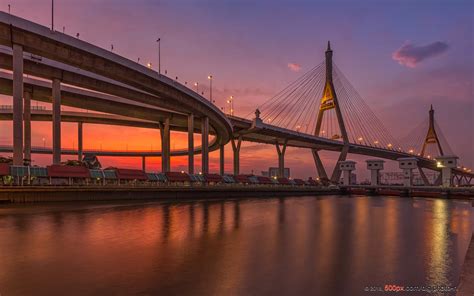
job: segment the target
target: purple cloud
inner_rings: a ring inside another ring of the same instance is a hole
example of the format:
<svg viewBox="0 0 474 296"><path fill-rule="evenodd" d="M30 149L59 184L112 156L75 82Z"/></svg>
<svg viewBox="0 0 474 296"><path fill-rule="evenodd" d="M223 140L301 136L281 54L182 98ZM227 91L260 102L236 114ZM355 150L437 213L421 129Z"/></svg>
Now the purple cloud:
<svg viewBox="0 0 474 296"><path fill-rule="evenodd" d="M288 65L287 65L290 70L294 72L299 72L301 69L302 68L300 64L294 63L288 63Z"/></svg>
<svg viewBox="0 0 474 296"><path fill-rule="evenodd" d="M411 68L415 68L417 64L426 59L437 56L445 52L449 47L447 43L438 41L427 45L422 46L418 46L414 44L410 43L406 43L400 48L392 54L392 58L400 64Z"/></svg>

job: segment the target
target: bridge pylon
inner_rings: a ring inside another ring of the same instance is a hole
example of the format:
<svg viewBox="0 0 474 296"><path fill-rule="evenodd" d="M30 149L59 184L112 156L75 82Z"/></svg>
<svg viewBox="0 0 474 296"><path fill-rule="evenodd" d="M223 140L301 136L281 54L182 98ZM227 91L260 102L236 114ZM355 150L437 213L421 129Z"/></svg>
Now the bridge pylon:
<svg viewBox="0 0 474 296"><path fill-rule="evenodd" d="M422 148L420 154L422 156L424 156L426 151L426 147L431 144L436 144L438 149L439 155L444 157L444 153L440 142L435 128L434 119L434 110L432 104L429 111L429 126L426 137L425 137Z"/></svg>
<svg viewBox="0 0 474 296"><path fill-rule="evenodd" d="M349 140L342 114L341 109L335 89L333 81L333 66L332 59L333 53L329 40L325 55L326 77L325 85L320 103L314 135L316 136L320 136L323 118L325 112L334 109L344 145L338 159L338 162L335 167L331 177L331 181L337 183L339 180L341 175L341 171L338 164L341 161L345 161L349 150ZM327 175L323 166L322 165L317 149L313 149L313 155L318 173L320 178L327 178Z"/></svg>

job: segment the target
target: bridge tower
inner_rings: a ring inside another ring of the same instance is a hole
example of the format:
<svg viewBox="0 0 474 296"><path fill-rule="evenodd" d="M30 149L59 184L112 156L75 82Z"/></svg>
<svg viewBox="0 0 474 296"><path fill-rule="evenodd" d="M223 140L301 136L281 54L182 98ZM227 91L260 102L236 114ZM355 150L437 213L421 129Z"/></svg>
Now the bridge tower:
<svg viewBox="0 0 474 296"><path fill-rule="evenodd" d="M338 184L341 174L341 169L338 164L346 159L349 148L349 141L342 114L337 95L333 82L333 67L332 60L333 52L330 45L329 40L325 55L326 79L323 94L321 100L314 134L316 136L320 136L323 117L325 112L334 109L344 145L331 177L331 181ZM317 170L320 178L327 179L327 175L321 160L317 149L313 149L312 151Z"/></svg>
<svg viewBox="0 0 474 296"><path fill-rule="evenodd" d="M436 144L438 148L439 155L442 156L444 155L443 150L436 131L434 121L434 110L432 104L429 111L429 127L427 133L427 134L423 143L422 149L420 153L421 156L425 156L426 148L428 145L432 144Z"/></svg>

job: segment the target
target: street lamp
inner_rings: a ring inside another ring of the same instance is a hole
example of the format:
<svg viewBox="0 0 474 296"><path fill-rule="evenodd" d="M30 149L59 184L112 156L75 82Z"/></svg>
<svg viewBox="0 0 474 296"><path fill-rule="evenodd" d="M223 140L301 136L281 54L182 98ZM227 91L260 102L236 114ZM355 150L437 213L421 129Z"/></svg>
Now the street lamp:
<svg viewBox="0 0 474 296"><path fill-rule="evenodd" d="M161 74L161 38L159 38L157 39L158 47L158 73Z"/></svg>
<svg viewBox="0 0 474 296"><path fill-rule="evenodd" d="M45 150L46 146L45 148L46 145L45 142L46 144L46 141L44 137L42 138L43 142L43 146Z"/></svg>
<svg viewBox="0 0 474 296"><path fill-rule="evenodd" d="M149 62L148 61L147 66L150 70L152 67L152 66L151 62Z"/></svg>
<svg viewBox="0 0 474 296"><path fill-rule="evenodd" d="M208 78L210 82L210 101L212 104L212 84L213 76L211 75L209 75Z"/></svg>
<svg viewBox="0 0 474 296"><path fill-rule="evenodd" d="M199 83L197 82L195 82L194 85L196 88L196 92L199 93L199 87L198 89Z"/></svg>
<svg viewBox="0 0 474 296"><path fill-rule="evenodd" d="M233 96L230 96L229 100L227 100L227 103L230 104L229 114L232 116L234 115L233 98Z"/></svg>

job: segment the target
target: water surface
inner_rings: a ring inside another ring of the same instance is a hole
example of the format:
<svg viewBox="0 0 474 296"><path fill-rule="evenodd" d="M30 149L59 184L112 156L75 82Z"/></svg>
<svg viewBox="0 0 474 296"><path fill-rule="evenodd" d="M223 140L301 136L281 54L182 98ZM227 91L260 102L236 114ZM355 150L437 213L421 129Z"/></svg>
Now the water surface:
<svg viewBox="0 0 474 296"><path fill-rule="evenodd" d="M26 205L4 206L0 209L0 295L314 295L371 295L363 291L367 287L395 284L405 286L437 285L456 286L473 227L473 210L469 202L435 199L420 199L380 197L310 197L233 200L229 201L160 202L140 204L64 203L45 205Z"/></svg>

